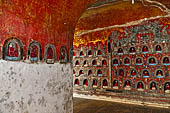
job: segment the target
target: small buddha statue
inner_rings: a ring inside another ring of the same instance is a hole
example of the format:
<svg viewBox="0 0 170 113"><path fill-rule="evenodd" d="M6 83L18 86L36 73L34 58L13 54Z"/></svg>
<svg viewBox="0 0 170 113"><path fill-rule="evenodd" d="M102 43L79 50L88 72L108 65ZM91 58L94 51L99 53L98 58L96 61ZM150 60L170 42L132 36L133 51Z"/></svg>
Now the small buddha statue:
<svg viewBox="0 0 170 113"><path fill-rule="evenodd" d="M151 86L151 90L156 90L156 88L155 83L152 83Z"/></svg>
<svg viewBox="0 0 170 113"><path fill-rule="evenodd" d="M169 60L166 56L163 60L163 64L166 65L170 64L169 63Z"/></svg>
<svg viewBox="0 0 170 113"><path fill-rule="evenodd" d="M98 50L98 56L101 56L102 54L101 50Z"/></svg>
<svg viewBox="0 0 170 113"><path fill-rule="evenodd" d="M142 64L142 62L141 58L137 58L136 61L137 66L138 65Z"/></svg>
<svg viewBox="0 0 170 113"><path fill-rule="evenodd" d="M156 75L159 76L163 76L163 74L161 70L158 70Z"/></svg>
<svg viewBox="0 0 170 113"><path fill-rule="evenodd" d="M152 65L156 64L155 59L154 58L150 58L149 61L150 65Z"/></svg>
<svg viewBox="0 0 170 113"><path fill-rule="evenodd" d="M148 49L145 45L142 50L143 53L147 53L148 51Z"/></svg>
<svg viewBox="0 0 170 113"><path fill-rule="evenodd" d="M161 52L161 50L162 50L160 45L157 45L156 48L156 52Z"/></svg>
<svg viewBox="0 0 170 113"><path fill-rule="evenodd" d="M134 70L132 70L131 75L132 77L136 77L136 71Z"/></svg>
<svg viewBox="0 0 170 113"><path fill-rule="evenodd" d="M93 82L94 87L95 86L97 86L97 81L95 79Z"/></svg>
<svg viewBox="0 0 170 113"><path fill-rule="evenodd" d="M114 83L114 87L118 87L118 82L117 79Z"/></svg>
<svg viewBox="0 0 170 113"><path fill-rule="evenodd" d="M166 83L165 87L165 91L170 91L170 87L169 83Z"/></svg>
<svg viewBox="0 0 170 113"><path fill-rule="evenodd" d="M79 85L79 80L76 80L76 81L75 85Z"/></svg>
<svg viewBox="0 0 170 113"><path fill-rule="evenodd" d="M103 60L102 63L102 65L106 66L107 64L106 60Z"/></svg>
<svg viewBox="0 0 170 113"><path fill-rule="evenodd" d="M122 76L124 76L124 72L121 68L119 71L119 75Z"/></svg>
<svg viewBox="0 0 170 113"><path fill-rule="evenodd" d="M123 49L121 48L118 49L118 54L123 54Z"/></svg>
<svg viewBox="0 0 170 113"><path fill-rule="evenodd" d="M143 73L144 78L145 77L149 77L149 73L146 69Z"/></svg>
<svg viewBox="0 0 170 113"><path fill-rule="evenodd" d="M140 82L139 81L138 87L139 89L143 89L143 84Z"/></svg>
<svg viewBox="0 0 170 113"><path fill-rule="evenodd" d="M98 70L98 76L102 76L102 71L100 70Z"/></svg>
<svg viewBox="0 0 170 113"><path fill-rule="evenodd" d="M97 65L97 61L95 60L93 60L93 64L92 62L93 66L95 66Z"/></svg>
<svg viewBox="0 0 170 113"><path fill-rule="evenodd" d="M130 82L128 81L126 81L126 83L125 87L130 87Z"/></svg>
<svg viewBox="0 0 170 113"><path fill-rule="evenodd" d="M118 61L119 60L115 59L114 58L113 65L118 65Z"/></svg>
<svg viewBox="0 0 170 113"><path fill-rule="evenodd" d="M88 82L89 81L85 80L83 85L84 85L88 86Z"/></svg>
<svg viewBox="0 0 170 113"><path fill-rule="evenodd" d="M134 54L136 51L134 47L131 47L129 51L131 54Z"/></svg>
<svg viewBox="0 0 170 113"><path fill-rule="evenodd" d="M124 62L125 65L129 65L130 63L129 59L127 57Z"/></svg>

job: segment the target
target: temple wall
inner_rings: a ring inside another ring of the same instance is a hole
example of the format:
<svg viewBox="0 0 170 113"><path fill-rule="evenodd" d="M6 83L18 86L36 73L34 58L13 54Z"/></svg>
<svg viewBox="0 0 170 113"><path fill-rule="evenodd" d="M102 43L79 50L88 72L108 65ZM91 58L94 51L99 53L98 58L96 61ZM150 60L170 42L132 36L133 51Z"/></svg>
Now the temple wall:
<svg viewBox="0 0 170 113"><path fill-rule="evenodd" d="M38 63L30 64L23 62L12 62L1 60L0 63L0 84L1 82L0 89L0 113L72 113L72 71L72 67L69 63L67 64L61 64L57 63L53 64Z"/></svg>

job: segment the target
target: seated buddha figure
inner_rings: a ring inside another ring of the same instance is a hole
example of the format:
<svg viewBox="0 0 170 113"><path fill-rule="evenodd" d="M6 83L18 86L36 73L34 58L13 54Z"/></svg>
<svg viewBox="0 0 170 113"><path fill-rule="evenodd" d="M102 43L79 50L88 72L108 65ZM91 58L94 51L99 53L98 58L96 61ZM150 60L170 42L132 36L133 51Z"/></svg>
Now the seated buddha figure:
<svg viewBox="0 0 170 113"><path fill-rule="evenodd" d="M137 86L137 89L143 89L144 87L142 82L139 82Z"/></svg>
<svg viewBox="0 0 170 113"><path fill-rule="evenodd" d="M125 58L124 61L124 65L130 65L130 60L127 58Z"/></svg>
<svg viewBox="0 0 170 113"><path fill-rule="evenodd" d="M114 80L113 84L113 88L118 89L118 81L116 80Z"/></svg>
<svg viewBox="0 0 170 113"><path fill-rule="evenodd" d="M76 55L74 51L73 53L73 57L76 57Z"/></svg>
<svg viewBox="0 0 170 113"><path fill-rule="evenodd" d="M157 45L156 48L156 53L161 53L162 51L162 49L160 45Z"/></svg>
<svg viewBox="0 0 170 113"><path fill-rule="evenodd" d="M97 55L100 56L102 56L102 54L101 50L98 50L98 51Z"/></svg>
<svg viewBox="0 0 170 113"><path fill-rule="evenodd" d="M88 76L92 75L92 70L89 70L88 72Z"/></svg>
<svg viewBox="0 0 170 113"><path fill-rule="evenodd" d="M156 90L157 88L156 87L156 83L154 82L153 81L150 85L150 90Z"/></svg>
<svg viewBox="0 0 170 113"><path fill-rule="evenodd" d="M145 45L142 49L143 54L144 53L148 53L148 47L146 46Z"/></svg>
<svg viewBox="0 0 170 113"><path fill-rule="evenodd" d="M86 60L83 62L83 66L88 66L88 64Z"/></svg>
<svg viewBox="0 0 170 113"><path fill-rule="evenodd" d="M118 59L114 59L113 61L113 65L116 66L118 65Z"/></svg>
<svg viewBox="0 0 170 113"><path fill-rule="evenodd" d="M79 80L77 78L75 81L75 85L79 85Z"/></svg>
<svg viewBox="0 0 170 113"><path fill-rule="evenodd" d="M86 78L83 83L84 86L88 86L88 82Z"/></svg>
<svg viewBox="0 0 170 113"><path fill-rule="evenodd" d="M31 61L36 61L34 62L38 61L38 55L39 51L38 46L35 45L31 46L30 55L31 59L30 57Z"/></svg>
<svg viewBox="0 0 170 113"><path fill-rule="evenodd" d="M135 70L132 70L131 73L131 77L136 77L137 73Z"/></svg>
<svg viewBox="0 0 170 113"><path fill-rule="evenodd" d="M156 75L157 78L163 78L164 77L163 74L162 70L157 70Z"/></svg>
<svg viewBox="0 0 170 113"><path fill-rule="evenodd" d="M136 51L134 47L131 47L129 51L129 54L135 54Z"/></svg>
<svg viewBox="0 0 170 113"><path fill-rule="evenodd" d="M120 69L118 73L120 77L121 75L123 77L124 76L124 72L123 69Z"/></svg>
<svg viewBox="0 0 170 113"><path fill-rule="evenodd" d="M83 57L84 55L83 51L80 52L80 57Z"/></svg>
<svg viewBox="0 0 170 113"><path fill-rule="evenodd" d="M80 64L78 60L75 62L75 66L79 66Z"/></svg>
<svg viewBox="0 0 170 113"><path fill-rule="evenodd" d="M137 58L136 61L136 65L142 65L142 59L141 58Z"/></svg>
<svg viewBox="0 0 170 113"><path fill-rule="evenodd" d="M150 58L149 61L149 65L156 65L156 62L154 58Z"/></svg>
<svg viewBox="0 0 170 113"><path fill-rule="evenodd" d="M125 83L125 90L130 90L131 87L130 82L128 79Z"/></svg>
<svg viewBox="0 0 170 113"><path fill-rule="evenodd" d="M163 65L170 65L169 58L167 57L166 56L163 60Z"/></svg>
<svg viewBox="0 0 170 113"><path fill-rule="evenodd" d="M143 71L143 76L144 78L148 78L149 76L149 72L146 70Z"/></svg>
<svg viewBox="0 0 170 113"><path fill-rule="evenodd" d="M89 57L90 56L92 56L92 51L90 49L88 52Z"/></svg>
<svg viewBox="0 0 170 113"><path fill-rule="evenodd" d="M50 46L47 50L47 61L49 59L53 59L53 54L54 56L53 50Z"/></svg>
<svg viewBox="0 0 170 113"><path fill-rule="evenodd" d="M92 64L93 66L97 66L97 61L95 60L93 60Z"/></svg>
<svg viewBox="0 0 170 113"><path fill-rule="evenodd" d="M102 60L102 65L104 66L108 65L107 64L106 60Z"/></svg>
<svg viewBox="0 0 170 113"><path fill-rule="evenodd" d="M7 50L6 59L11 60L17 60L19 55L19 47L17 43L11 42L8 44Z"/></svg>
<svg viewBox="0 0 170 113"><path fill-rule="evenodd" d="M170 93L170 83L166 83L164 87L164 89L166 93Z"/></svg>
<svg viewBox="0 0 170 113"><path fill-rule="evenodd" d="M98 76L102 76L102 71L99 69L97 73Z"/></svg>
<svg viewBox="0 0 170 113"><path fill-rule="evenodd" d="M103 88L107 88L108 85L107 80L103 80Z"/></svg>
<svg viewBox="0 0 170 113"><path fill-rule="evenodd" d="M97 80L93 80L93 87L97 87Z"/></svg>
<svg viewBox="0 0 170 113"><path fill-rule="evenodd" d="M118 50L118 55L123 55L123 50L124 49L120 48Z"/></svg>

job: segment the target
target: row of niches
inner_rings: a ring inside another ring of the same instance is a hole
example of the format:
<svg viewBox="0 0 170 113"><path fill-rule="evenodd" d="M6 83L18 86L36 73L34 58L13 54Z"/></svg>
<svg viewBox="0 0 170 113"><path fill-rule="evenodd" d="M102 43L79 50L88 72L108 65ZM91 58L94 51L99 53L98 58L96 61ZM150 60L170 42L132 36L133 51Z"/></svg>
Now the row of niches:
<svg viewBox="0 0 170 113"><path fill-rule="evenodd" d="M15 61L20 61L24 59L24 49L23 45L19 39L13 38L11 38L6 40L3 46L3 58L4 60ZM40 44L36 41L32 41L29 45L27 53L27 59L29 59L29 61L34 62L38 62L42 60L42 49ZM47 46L46 44L44 55L44 61L49 64L51 64L55 63L57 55L56 53L56 49L54 45L50 44L48 44ZM60 53L59 57L60 63L66 63L67 61L67 50L65 46L62 46L60 49Z"/></svg>
<svg viewBox="0 0 170 113"><path fill-rule="evenodd" d="M107 70L105 69L83 69L85 70L82 69L75 71L75 69L73 69L73 76L77 76L75 77L82 76L96 76L100 77L103 76L107 76Z"/></svg>
<svg viewBox="0 0 170 113"><path fill-rule="evenodd" d="M166 65L166 66L170 65L170 60L169 56L163 56L161 59L157 60L157 58L153 56L148 57L147 60L144 60L143 57L137 57L136 56L135 61L136 62L132 63L131 58L126 56L127 57L125 57L121 60L118 59L120 58L115 58L112 60L112 64L113 66L126 65L126 66L133 65L139 65L137 66L144 65L148 65L153 66L159 64Z"/></svg>
<svg viewBox="0 0 170 113"><path fill-rule="evenodd" d="M106 55L105 51L104 51L100 49L101 50L88 50L88 52L81 51L79 52L75 52L74 50L73 54L73 58L78 57L95 57L106 56Z"/></svg>
<svg viewBox="0 0 170 113"><path fill-rule="evenodd" d="M75 66L108 66L108 64L107 59L100 59L102 60L98 59L94 59L92 60L84 60L80 62L80 60L75 60L74 65Z"/></svg>
<svg viewBox="0 0 170 113"><path fill-rule="evenodd" d="M162 90L166 93L170 93L170 81L164 81L164 83L162 83L162 84L155 81L151 81L147 83L146 83L143 81L138 81L134 83L129 79L130 80L124 80L123 82L116 79L115 78L112 82L112 88L115 89L119 89L130 90L134 89L138 91L146 91L144 90L149 89L151 91L155 92L161 89L159 88L162 87ZM92 80L91 81L87 79L84 79L84 80L80 82L80 81L77 77L74 81L74 85L75 87L82 86L86 87L101 88L109 88L108 85L108 81L105 79L104 79L101 81L99 81L95 78ZM147 86L148 88L145 87Z"/></svg>
<svg viewBox="0 0 170 113"><path fill-rule="evenodd" d="M127 70L127 71L122 68L120 68L116 70L112 70L112 71L114 75L112 76L117 77L128 77L126 76L141 78L156 78L154 77L158 78L162 78L169 77L170 72L166 71L162 69L156 69L151 71L151 70L143 68L142 70L138 71L134 68L133 69L129 69L130 71Z"/></svg>
<svg viewBox="0 0 170 113"><path fill-rule="evenodd" d="M116 48L118 49L114 48L113 55L117 55L130 54L138 54L136 53L142 54L140 53L145 54L151 53L151 54L155 52L155 53L159 53L168 52L162 48L164 47L162 46L164 45L158 44L154 46L150 45L149 46L145 45L140 47L139 46L136 48L133 46L128 49L127 47L123 47L125 48L121 47ZM167 48L167 46L166 46L163 48Z"/></svg>

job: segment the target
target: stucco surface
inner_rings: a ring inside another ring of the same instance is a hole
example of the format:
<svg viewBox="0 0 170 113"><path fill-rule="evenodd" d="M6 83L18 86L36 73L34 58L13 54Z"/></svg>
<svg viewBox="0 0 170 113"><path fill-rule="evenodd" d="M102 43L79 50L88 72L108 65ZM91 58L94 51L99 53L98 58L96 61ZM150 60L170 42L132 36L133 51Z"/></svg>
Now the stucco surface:
<svg viewBox="0 0 170 113"><path fill-rule="evenodd" d="M71 68L72 70L71 64L62 64L56 63L51 65L49 64L42 64L44 63L36 64L29 64L22 62L12 62L2 61L1 59L0 64L0 84L0 113L71 113L72 111L72 73Z"/></svg>

